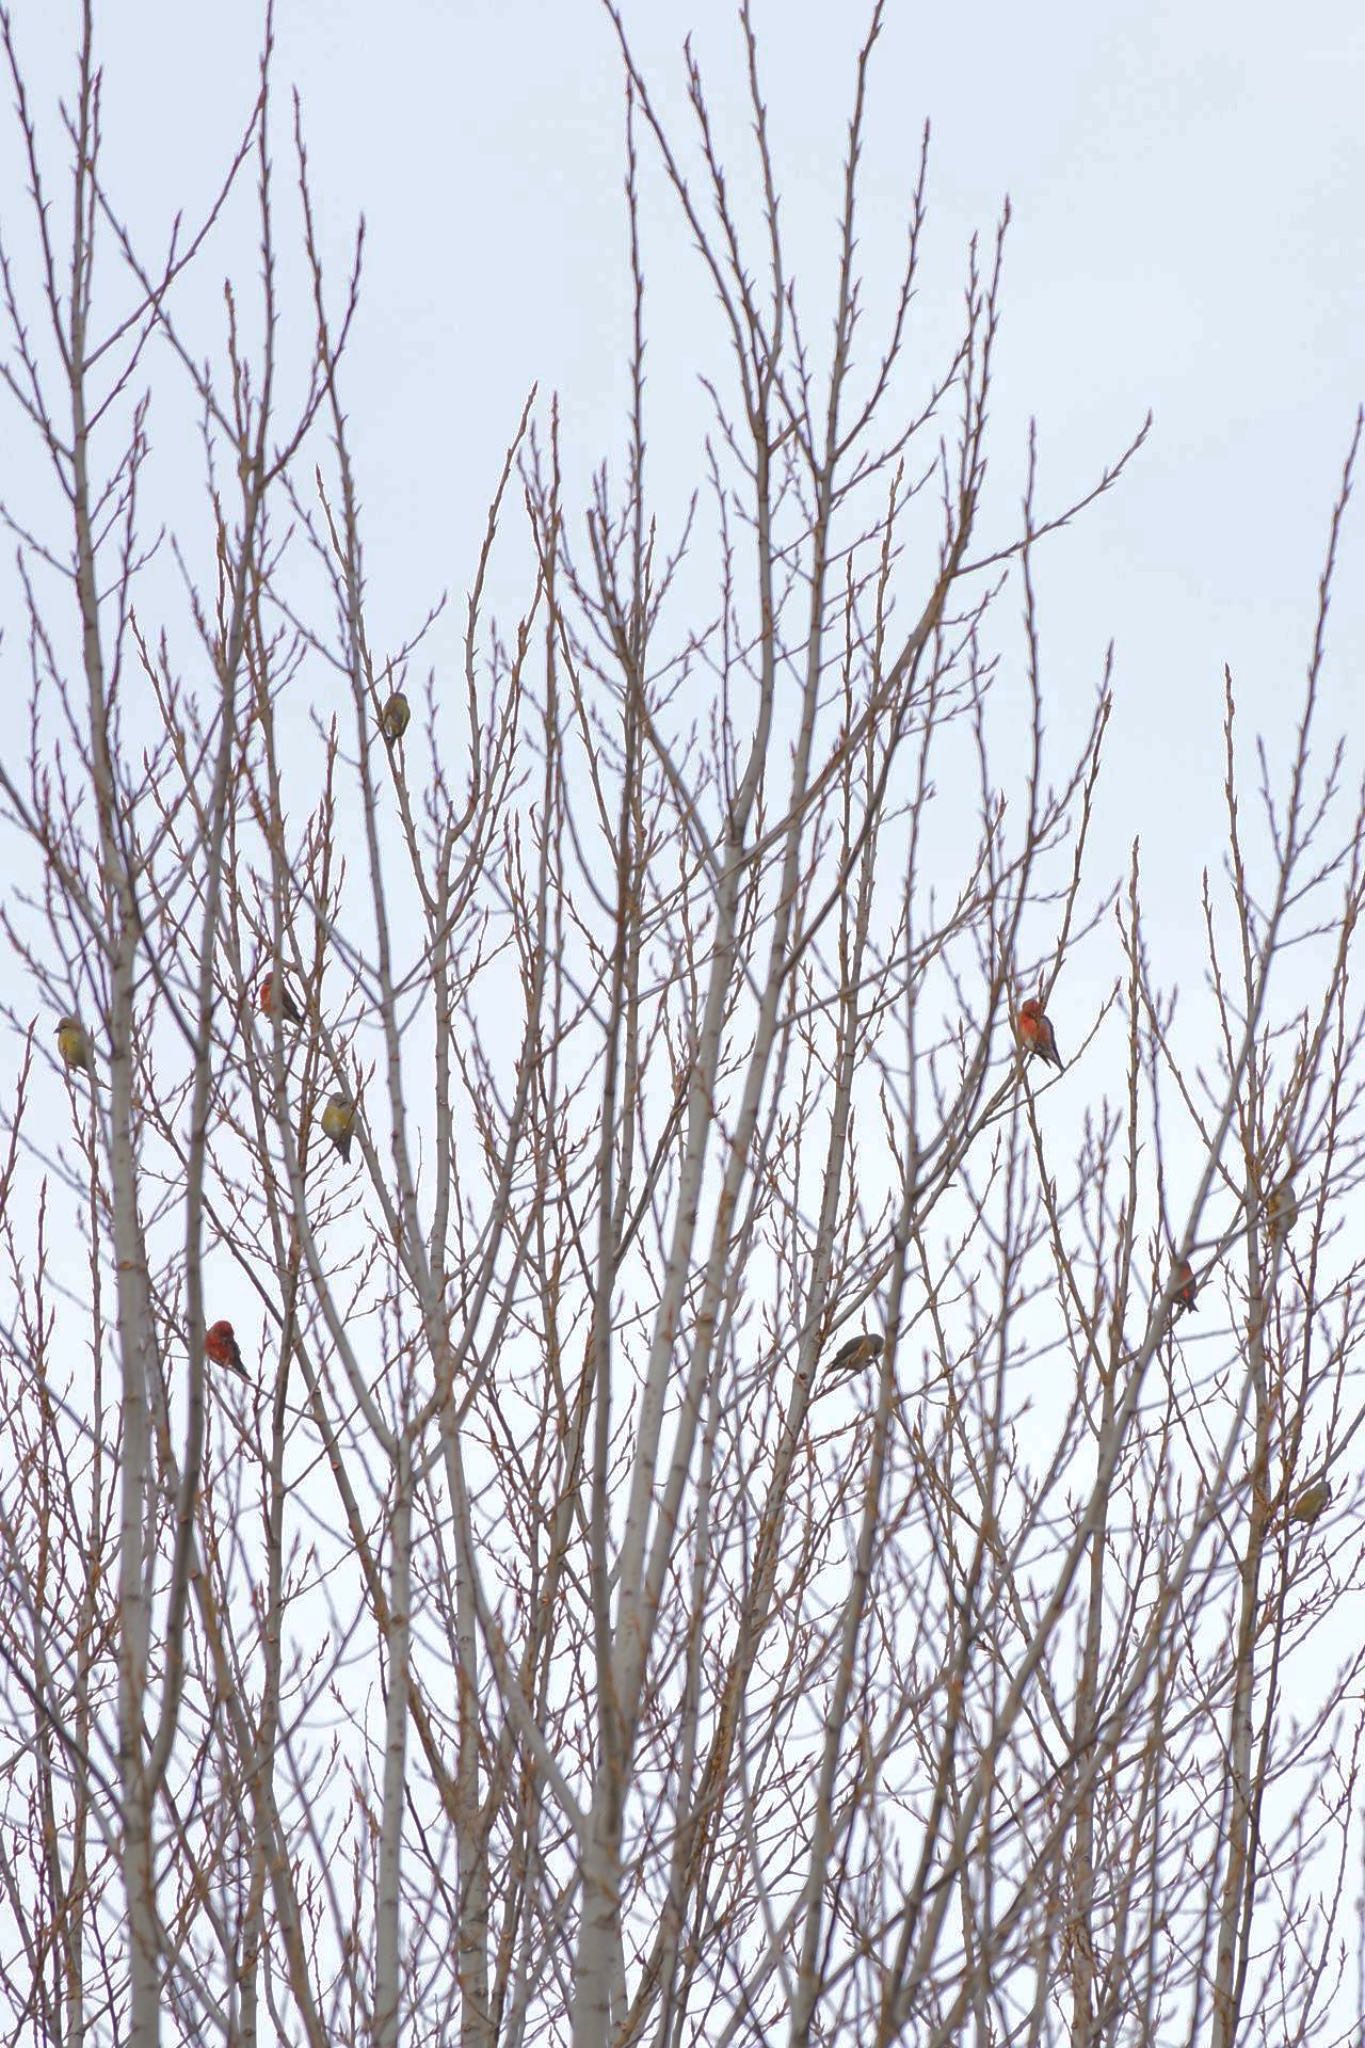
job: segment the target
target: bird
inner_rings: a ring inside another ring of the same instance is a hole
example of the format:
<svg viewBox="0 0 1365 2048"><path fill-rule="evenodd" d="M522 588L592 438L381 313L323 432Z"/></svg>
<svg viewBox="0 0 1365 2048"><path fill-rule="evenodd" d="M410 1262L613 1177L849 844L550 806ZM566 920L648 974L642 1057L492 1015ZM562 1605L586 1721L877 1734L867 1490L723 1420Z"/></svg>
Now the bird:
<svg viewBox="0 0 1365 2048"><path fill-rule="evenodd" d="M274 973L265 976L260 985L257 994L258 1009L266 1016L273 1016L278 1013L284 1022L297 1026L303 1022L302 1014L282 984L277 1004L274 988Z"/></svg>
<svg viewBox="0 0 1365 2048"><path fill-rule="evenodd" d="M1294 1499L1288 1511L1288 1521L1309 1526L1313 1525L1324 1512L1333 1498L1333 1485L1324 1475L1305 1486Z"/></svg>
<svg viewBox="0 0 1365 2048"><path fill-rule="evenodd" d="M321 1115L321 1128L344 1160L348 1161L356 1117L356 1104L347 1094L335 1093L329 1097Z"/></svg>
<svg viewBox="0 0 1365 2048"><path fill-rule="evenodd" d="M1292 1180L1287 1173L1270 1191L1266 1204L1266 1219L1268 1234L1272 1245L1283 1244L1298 1219L1298 1202Z"/></svg>
<svg viewBox="0 0 1365 2048"><path fill-rule="evenodd" d="M236 1341L232 1324L226 1320L219 1320L207 1329L204 1339L204 1353L214 1364L227 1367L245 1380L249 1378Z"/></svg>
<svg viewBox="0 0 1365 2048"><path fill-rule="evenodd" d="M380 720L383 736L391 746L403 738L409 724L411 715L410 706L406 697L401 691L395 691L389 697L383 707Z"/></svg>
<svg viewBox="0 0 1365 2048"><path fill-rule="evenodd" d="M1172 1298L1172 1315L1177 1316L1191 1312L1196 1308L1198 1290L1193 1270L1188 1259L1181 1259L1176 1263L1172 1275L1174 1290Z"/></svg>
<svg viewBox="0 0 1365 2048"><path fill-rule="evenodd" d="M93 1054L88 1034L79 1020L71 1016L63 1016L56 1026L57 1047L63 1061L69 1069L82 1068L94 1079L95 1073Z"/></svg>
<svg viewBox="0 0 1365 2048"><path fill-rule="evenodd" d="M838 1372L853 1372L873 1363L884 1350L884 1339L880 1334L864 1331L849 1338L830 1359L827 1368L827 1374Z"/></svg>
<svg viewBox="0 0 1365 2048"><path fill-rule="evenodd" d="M1015 1033L1022 1050L1029 1057L1035 1056L1062 1071L1063 1062L1057 1048L1053 1026L1045 1014L1042 1003L1037 998L1029 998L1020 1004L1015 1021Z"/></svg>

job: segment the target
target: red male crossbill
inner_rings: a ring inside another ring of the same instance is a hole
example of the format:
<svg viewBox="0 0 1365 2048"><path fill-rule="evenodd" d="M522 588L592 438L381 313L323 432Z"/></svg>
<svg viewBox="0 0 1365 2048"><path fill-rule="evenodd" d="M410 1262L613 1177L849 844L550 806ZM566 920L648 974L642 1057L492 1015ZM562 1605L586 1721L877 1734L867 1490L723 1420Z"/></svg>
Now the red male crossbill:
<svg viewBox="0 0 1365 2048"><path fill-rule="evenodd" d="M1015 1020L1015 1034L1023 1052L1029 1057L1038 1057L1062 1071L1063 1063L1057 1048L1053 1027L1046 1015L1040 1000L1029 998L1020 1004Z"/></svg>
<svg viewBox="0 0 1365 2048"><path fill-rule="evenodd" d="M232 1324L226 1320L219 1320L207 1329L204 1339L204 1353L212 1363L229 1368L244 1379L249 1378L236 1341Z"/></svg>
<svg viewBox="0 0 1365 2048"><path fill-rule="evenodd" d="M1176 1262L1172 1277L1175 1284L1171 1310L1175 1316L1191 1312L1196 1308L1198 1290L1192 1267L1186 1258Z"/></svg>
<svg viewBox="0 0 1365 2048"><path fill-rule="evenodd" d="M297 1026L303 1022L302 1014L293 1001L287 989L281 984L278 1001L274 989L274 973L264 976L257 993L257 1005L263 1015L270 1017L278 1013L285 1023Z"/></svg>

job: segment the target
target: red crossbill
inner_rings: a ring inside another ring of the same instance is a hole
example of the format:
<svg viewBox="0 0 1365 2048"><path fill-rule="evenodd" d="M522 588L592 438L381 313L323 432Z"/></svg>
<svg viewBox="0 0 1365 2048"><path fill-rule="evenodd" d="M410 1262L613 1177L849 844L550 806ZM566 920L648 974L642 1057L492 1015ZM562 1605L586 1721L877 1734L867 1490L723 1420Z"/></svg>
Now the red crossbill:
<svg viewBox="0 0 1365 2048"><path fill-rule="evenodd" d="M1266 1205L1266 1220L1268 1233L1273 1246L1286 1241L1298 1218L1298 1202L1292 1181L1287 1174L1270 1191Z"/></svg>
<svg viewBox="0 0 1365 2048"><path fill-rule="evenodd" d="M274 1016L277 1011L285 1023L299 1026L303 1021L302 1014L293 1001L286 988L281 984L278 1002L274 990L274 973L265 976L260 985L257 994L258 1009L266 1016Z"/></svg>
<svg viewBox="0 0 1365 2048"><path fill-rule="evenodd" d="M249 1378L236 1341L232 1324L226 1320L220 1320L207 1329L204 1339L204 1353L214 1364L227 1367L245 1379Z"/></svg>
<svg viewBox="0 0 1365 2048"><path fill-rule="evenodd" d="M329 1097L321 1116L321 1128L346 1162L349 1158L356 1116L356 1105L348 1095L337 1093Z"/></svg>
<svg viewBox="0 0 1365 2048"><path fill-rule="evenodd" d="M1185 1314L1195 1310L1198 1291L1194 1274L1189 1260L1183 1259L1176 1263L1172 1277L1175 1285L1172 1303L1173 1315Z"/></svg>
<svg viewBox="0 0 1365 2048"><path fill-rule="evenodd" d="M1333 1499L1333 1486L1324 1476L1308 1484L1298 1493L1288 1511L1289 1521L1310 1526L1318 1520Z"/></svg>
<svg viewBox="0 0 1365 2048"><path fill-rule="evenodd" d="M384 738L391 745L401 740L407 729L411 715L410 706L406 697L401 691L395 691L388 699L382 709L380 723Z"/></svg>
<svg viewBox="0 0 1365 2048"><path fill-rule="evenodd" d="M68 1068L81 1068L93 1077L95 1072L93 1054L88 1034L78 1019L70 1016L65 1016L60 1019L56 1028L56 1037L59 1054Z"/></svg>
<svg viewBox="0 0 1365 2048"><path fill-rule="evenodd" d="M865 1331L848 1338L829 1361L826 1370L827 1375L839 1372L855 1372L873 1363L884 1351L884 1338L879 1334Z"/></svg>
<svg viewBox="0 0 1365 2048"><path fill-rule="evenodd" d="M1046 1015L1040 1001L1031 997L1020 1004L1014 1023L1015 1033L1022 1050L1027 1056L1041 1058L1044 1062L1062 1070L1063 1063L1057 1048L1053 1027Z"/></svg>

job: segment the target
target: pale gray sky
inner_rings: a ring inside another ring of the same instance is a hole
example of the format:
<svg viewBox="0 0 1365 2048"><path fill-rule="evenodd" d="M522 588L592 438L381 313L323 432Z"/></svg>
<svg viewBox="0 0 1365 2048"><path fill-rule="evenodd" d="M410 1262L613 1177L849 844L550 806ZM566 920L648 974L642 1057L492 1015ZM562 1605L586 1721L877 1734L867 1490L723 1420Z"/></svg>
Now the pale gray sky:
<svg viewBox="0 0 1365 2048"><path fill-rule="evenodd" d="M1216 800L1220 667L1232 663L1246 705L1272 724L1301 668L1328 511L1355 406L1365 391L1365 12L1343 0L1299 10L1202 0L927 9L892 3L876 75L861 246L871 272L894 270L921 121L934 121L928 323L955 315L967 236L990 227L1007 190L1015 206L997 394L996 466L1018 462L1027 415L1037 414L1049 496L1075 488L1155 409L1155 435L1135 471L1046 564L1047 642L1058 677L1088 679L1110 634L1119 643L1114 844L1160 837L1163 795L1189 814ZM369 220L368 283L350 383L351 418L370 517L371 571L400 611L440 584L464 591L496 461L530 383L558 391L583 454L617 441L626 331L619 60L597 0L390 0L381 20L367 0L280 0L277 79L300 88L313 163L337 245L361 209ZM202 196L251 85L253 10L125 0L106 39L111 155L147 224ZM812 276L828 249L860 6L758 0L768 94L797 269ZM701 411L687 365L716 341L708 288L663 204L649 208L657 478L691 489ZM628 0L624 13L663 104L679 109L681 37L692 31L738 164L745 162L735 11L729 0ZM1338 587L1335 645L1341 669L1358 674L1365 629L1357 548ZM24 27L30 46L61 44L67 8L51 6ZM1149 874L1160 885L1159 846L1148 843Z"/></svg>
<svg viewBox="0 0 1365 2048"><path fill-rule="evenodd" d="M1210 0L926 9L892 1L874 75L860 238L874 323L877 285L895 280L922 121L934 122L927 255L919 311L927 368L957 319L969 235L989 235L1006 192L1014 204L994 405L995 539L1016 502L1028 417L1038 418L1045 506L1084 488L1153 408L1153 438L1120 487L1047 550L1039 569L1053 723L1083 719L1109 638L1116 640L1116 709L1094 879L1113 879L1140 831L1150 904L1165 923L1163 970L1189 984L1203 978L1198 867L1221 846L1221 671L1231 663L1247 725L1277 738L1295 715L1331 501L1365 375L1365 12L1343 0L1299 11ZM338 282L356 217L368 220L366 288L346 385L379 640L396 645L444 587L454 604L431 655L453 656L490 490L526 391L558 392L578 469L620 448L629 317L622 190L623 88L610 21L598 0L390 0L381 20L368 0L278 0L277 157L288 174L288 88L299 88L316 190ZM179 205L193 220L212 190L253 93L259 22L252 7L187 8L178 0L124 0L102 11L107 177L150 249ZM827 276L861 5L756 0L792 270L806 290ZM652 471L659 505L677 519L702 476L700 366L724 373L713 295L660 182L645 176ZM738 195L752 184L734 0L626 0L625 18L663 110L683 123L681 39L693 33ZM1365 660L1361 542L1350 532L1333 615L1332 719L1350 721ZM36 103L69 80L76 7L29 9L19 23ZM206 341L222 331L220 278L254 271L254 227L246 207L198 274ZM178 460L176 430L159 397L150 432ZM1082 969L1098 995L1115 970L1108 957ZM0 169L13 185L13 133L6 128Z"/></svg>
<svg viewBox="0 0 1365 2048"><path fill-rule="evenodd" d="M1055 1L931 9L892 2L876 75L862 247L870 269L897 260L902 199L925 116L934 120L931 292L953 311L966 235L989 227L1006 190L1015 207L998 390L1002 444L1033 411L1057 488L1083 477L1153 406L1157 431L1136 475L1055 561L1053 604L1084 621L1086 646L1117 634L1124 669L1143 668L1186 714L1226 657L1254 688L1275 691L1277 663L1297 653L1335 472L1365 379L1365 12L1343 0L1298 10L1214 0ZM622 93L609 21L596 0L390 0L381 19L367 0L279 0L277 82L297 85L329 226L339 237L362 208L370 226L368 284L350 394L371 509L376 571L461 585L497 454L530 382L559 389L587 444L617 428L626 304L620 195ZM177 0L124 0L103 12L110 161L146 227L203 197L250 88L257 26L253 7L186 8ZM866 9L819 0L759 0L756 10L792 242L809 271L828 246L854 47ZM627 0L624 14L663 103L679 105L679 43L690 30L739 146L739 48L732 0ZM708 291L663 219L651 277L658 309L707 321ZM20 20L24 44L44 69L68 48L75 7L48 5Z"/></svg>

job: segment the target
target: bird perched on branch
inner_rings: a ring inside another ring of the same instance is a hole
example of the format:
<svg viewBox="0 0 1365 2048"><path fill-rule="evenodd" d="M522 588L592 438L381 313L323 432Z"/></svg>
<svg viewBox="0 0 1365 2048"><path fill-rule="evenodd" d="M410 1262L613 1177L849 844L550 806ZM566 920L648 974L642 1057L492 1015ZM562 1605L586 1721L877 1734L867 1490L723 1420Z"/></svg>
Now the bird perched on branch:
<svg viewBox="0 0 1365 2048"><path fill-rule="evenodd" d="M1325 1511L1333 1497L1333 1486L1326 1477L1322 1476L1306 1485L1294 1499L1288 1511L1288 1521L1310 1526L1316 1522Z"/></svg>
<svg viewBox="0 0 1365 2048"><path fill-rule="evenodd" d="M213 1363L230 1369L245 1380L249 1378L236 1341L232 1324L226 1320L219 1320L207 1329L204 1339L204 1351L207 1358Z"/></svg>
<svg viewBox="0 0 1365 2048"><path fill-rule="evenodd" d="M1022 1050L1027 1057L1037 1057L1061 1071L1063 1062L1057 1048L1053 1027L1038 999L1030 998L1020 1004L1014 1022L1015 1035Z"/></svg>
<svg viewBox="0 0 1365 2048"><path fill-rule="evenodd" d="M1283 1244L1296 1223L1299 1211L1296 1193L1290 1176L1286 1174L1270 1191L1266 1204L1266 1219L1268 1235L1272 1246Z"/></svg>
<svg viewBox="0 0 1365 2048"><path fill-rule="evenodd" d="M274 1017L277 1013L285 1023L297 1026L303 1022L303 1016L282 983L277 997L274 984L275 978L272 972L264 977L257 992L257 1005L263 1016Z"/></svg>
<svg viewBox="0 0 1365 2048"><path fill-rule="evenodd" d="M1177 1261L1173 1271L1174 1292L1172 1299L1172 1317L1192 1312L1196 1307L1198 1291L1193 1269L1187 1258Z"/></svg>
<svg viewBox="0 0 1365 2048"><path fill-rule="evenodd" d="M320 1119L322 1129L344 1161L348 1161L356 1117L356 1105L352 1098L342 1093L335 1093L328 1098Z"/></svg>
<svg viewBox="0 0 1365 2048"><path fill-rule="evenodd" d="M64 1015L56 1026L57 1047L62 1060L69 1069L81 1068L95 1079L94 1057L88 1034L78 1019Z"/></svg>
<svg viewBox="0 0 1365 2048"><path fill-rule="evenodd" d="M884 1351L884 1339L880 1334L864 1331L846 1340L829 1361L826 1370L827 1374L856 1372L873 1363Z"/></svg>
<svg viewBox="0 0 1365 2048"><path fill-rule="evenodd" d="M392 745L401 741L409 725L411 714L409 702L401 691L394 691L383 706L380 719L381 729L386 742Z"/></svg>

